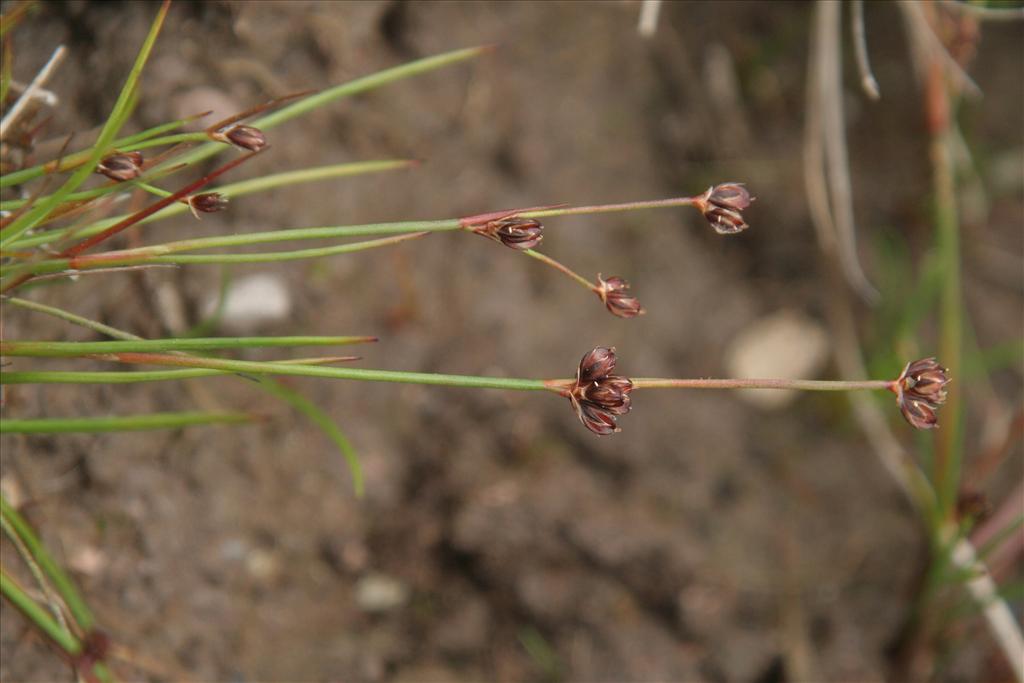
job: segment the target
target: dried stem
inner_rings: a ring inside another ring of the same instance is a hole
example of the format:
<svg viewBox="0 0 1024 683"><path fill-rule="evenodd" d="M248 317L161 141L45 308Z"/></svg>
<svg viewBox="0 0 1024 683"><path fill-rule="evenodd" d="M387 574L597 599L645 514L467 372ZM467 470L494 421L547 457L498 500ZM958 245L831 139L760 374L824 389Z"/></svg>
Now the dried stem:
<svg viewBox="0 0 1024 683"><path fill-rule="evenodd" d="M863 0L853 0L850 5L851 15L851 29L855 52L856 61L861 79L861 86L865 93L873 100L880 100L879 86L870 66L865 34L863 4Z"/></svg>
<svg viewBox="0 0 1024 683"><path fill-rule="evenodd" d="M34 98L36 93L45 83L62 60L66 52L66 48L61 45L56 48L48 61L38 73L13 106L0 122L0 139L3 139L10 128L30 101Z"/></svg>

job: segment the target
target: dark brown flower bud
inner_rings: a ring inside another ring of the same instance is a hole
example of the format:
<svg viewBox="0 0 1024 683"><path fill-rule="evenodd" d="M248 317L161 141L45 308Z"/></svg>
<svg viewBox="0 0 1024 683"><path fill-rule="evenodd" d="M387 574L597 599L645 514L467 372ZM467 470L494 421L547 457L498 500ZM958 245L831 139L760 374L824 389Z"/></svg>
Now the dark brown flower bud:
<svg viewBox="0 0 1024 683"><path fill-rule="evenodd" d="M744 230L749 226L743 219L741 212L748 207L754 199L742 184L736 183L726 183L709 188L698 200L696 204L713 228L720 234L735 234Z"/></svg>
<svg viewBox="0 0 1024 683"><path fill-rule="evenodd" d="M577 384L588 384L607 377L614 370L616 359L614 348L596 347L582 357L577 372Z"/></svg>
<svg viewBox="0 0 1024 683"><path fill-rule="evenodd" d="M503 244L508 247L519 250L525 250L534 248L543 240L543 226L538 220L528 218L511 217L487 223L484 229L485 234L492 235Z"/></svg>
<svg viewBox="0 0 1024 683"><path fill-rule="evenodd" d="M186 202L196 218L199 218L198 213L213 213L226 209L229 199L219 192L207 192L187 197Z"/></svg>
<svg viewBox="0 0 1024 683"><path fill-rule="evenodd" d="M897 379L893 382L892 389L897 395L897 401L904 418L914 427L920 429L930 429L937 426L936 410L946 399L945 385L950 381L946 369L941 367L934 357L910 362Z"/></svg>
<svg viewBox="0 0 1024 683"><path fill-rule="evenodd" d="M636 297L626 293L630 286L627 281L620 277L614 276L604 280L599 273L598 278L599 285L596 292L611 313L621 318L633 318L646 312Z"/></svg>
<svg viewBox="0 0 1024 683"><path fill-rule="evenodd" d="M122 182L134 179L141 175L143 162L143 155L137 151L124 153L116 153L103 158L97 166L96 171L115 181Z"/></svg>
<svg viewBox="0 0 1024 683"><path fill-rule="evenodd" d="M254 127L242 124L237 124L218 134L218 136L223 138L234 146L254 152L261 150L267 145L266 137L262 131Z"/></svg>

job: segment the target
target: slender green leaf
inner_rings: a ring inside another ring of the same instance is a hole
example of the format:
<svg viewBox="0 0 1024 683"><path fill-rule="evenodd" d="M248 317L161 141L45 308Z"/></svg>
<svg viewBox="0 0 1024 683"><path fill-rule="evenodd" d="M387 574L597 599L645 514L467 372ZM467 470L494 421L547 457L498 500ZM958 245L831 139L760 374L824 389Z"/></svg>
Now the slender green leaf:
<svg viewBox="0 0 1024 683"><path fill-rule="evenodd" d="M269 114L252 121L250 125L265 131L287 121L302 115L340 99L369 91L390 83L474 58L489 49L488 47L473 47L452 51L418 60L387 69L311 95ZM175 162L193 164L216 154L224 149L224 144L210 141L178 158Z"/></svg>
<svg viewBox="0 0 1024 683"><path fill-rule="evenodd" d="M15 341L0 342L0 351L3 355L41 357L74 357L86 355L131 352L178 351L207 351L252 348L349 345L375 341L376 337L358 336L291 336L287 337L225 337L85 342Z"/></svg>
<svg viewBox="0 0 1024 683"><path fill-rule="evenodd" d="M6 419L0 420L0 433L41 434L74 433L94 433L172 429L202 425L247 423L256 421L258 417L244 413L225 413L180 412L176 413L157 413L138 415L72 418Z"/></svg>
<svg viewBox="0 0 1024 683"><path fill-rule="evenodd" d="M345 459L351 474L354 491L357 497L362 497L364 492L364 482L361 465L357 454L349 441L332 419L312 402L299 393L268 377L260 377L259 382L267 392L280 398L302 413L315 425L334 443Z"/></svg>
<svg viewBox="0 0 1024 683"><path fill-rule="evenodd" d="M94 624L93 615L78 593L70 579L52 558L28 524L14 508L0 494L0 512L15 530L22 541L28 549L34 559L52 582L57 591L61 596L78 625L84 633L90 631Z"/></svg>
<svg viewBox="0 0 1024 683"><path fill-rule="evenodd" d="M32 599L8 574L4 568L0 565L0 592L17 608L24 614L26 618L44 633L66 653L73 656L81 652L81 644L75 636L64 629L60 625L43 607Z"/></svg>

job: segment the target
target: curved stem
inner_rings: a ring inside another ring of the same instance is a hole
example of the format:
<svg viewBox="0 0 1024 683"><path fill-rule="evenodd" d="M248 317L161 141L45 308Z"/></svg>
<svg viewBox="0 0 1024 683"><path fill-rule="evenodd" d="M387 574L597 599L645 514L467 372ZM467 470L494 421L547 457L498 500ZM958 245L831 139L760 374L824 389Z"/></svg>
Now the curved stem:
<svg viewBox="0 0 1024 683"><path fill-rule="evenodd" d="M528 249L521 252L526 255L550 266L568 276L585 288L591 291L596 291L595 285L587 279L573 271L566 266L546 255L532 249Z"/></svg>

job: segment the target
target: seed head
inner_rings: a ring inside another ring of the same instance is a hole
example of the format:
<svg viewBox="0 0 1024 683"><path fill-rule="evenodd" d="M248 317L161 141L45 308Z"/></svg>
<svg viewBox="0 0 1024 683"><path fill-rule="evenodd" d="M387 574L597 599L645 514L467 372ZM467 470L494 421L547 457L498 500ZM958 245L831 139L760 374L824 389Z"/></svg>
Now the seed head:
<svg viewBox="0 0 1024 683"><path fill-rule="evenodd" d="M719 234L735 234L743 231L749 226L743 219L741 211L749 207L754 199L742 184L736 183L725 183L710 188L699 198L695 205L701 210L705 218Z"/></svg>
<svg viewBox="0 0 1024 683"><path fill-rule="evenodd" d="M897 395L897 402L904 417L913 427L920 429L930 429L937 426L936 410L946 399L947 393L944 387L950 380L946 369L939 365L935 358L927 358L908 363L900 375L893 383L891 388Z"/></svg>
<svg viewBox="0 0 1024 683"><path fill-rule="evenodd" d="M96 171L115 181L122 182L134 179L141 175L143 162L143 155L137 151L122 153L116 153L103 158L97 166Z"/></svg>
<svg viewBox="0 0 1024 683"><path fill-rule="evenodd" d="M577 383L587 384L609 376L614 369L616 363L615 348L596 347L582 357L577 372Z"/></svg>
<svg viewBox="0 0 1024 683"><path fill-rule="evenodd" d="M525 250L535 248L543 239L543 226L537 219L514 217L488 222L485 228L486 233L492 235L507 247L518 250Z"/></svg>
<svg viewBox="0 0 1024 683"><path fill-rule="evenodd" d="M229 199L222 194L215 191L188 196L186 202L194 215L199 219L199 213L212 213L224 210L227 206Z"/></svg>
<svg viewBox="0 0 1024 683"><path fill-rule="evenodd" d="M266 147L267 143L266 137L262 131L254 127L242 124L235 124L226 130L215 133L214 137L219 140L228 142L235 146L249 151L256 152Z"/></svg>
<svg viewBox="0 0 1024 683"><path fill-rule="evenodd" d="M627 378L610 374L614 368L616 360L614 349L598 347L587 353L582 359L577 370L575 382L563 390L563 395L568 397L573 408L583 425L596 434L602 436L620 431L615 417L628 413L631 408L631 399L629 395L633 387L632 382Z"/></svg>
<svg viewBox="0 0 1024 683"><path fill-rule="evenodd" d="M595 291L612 314L623 318L633 318L646 312L636 297L626 293L630 286L627 281L620 277L614 276L604 280L599 273L598 278L599 285Z"/></svg>
<svg viewBox="0 0 1024 683"><path fill-rule="evenodd" d="M585 427L599 436L606 436L621 430L616 423L616 418L612 412L591 403L570 397L570 401L580 420Z"/></svg>

